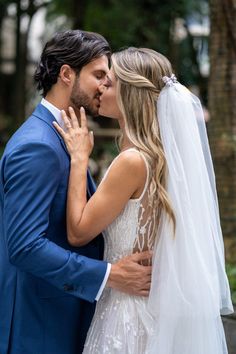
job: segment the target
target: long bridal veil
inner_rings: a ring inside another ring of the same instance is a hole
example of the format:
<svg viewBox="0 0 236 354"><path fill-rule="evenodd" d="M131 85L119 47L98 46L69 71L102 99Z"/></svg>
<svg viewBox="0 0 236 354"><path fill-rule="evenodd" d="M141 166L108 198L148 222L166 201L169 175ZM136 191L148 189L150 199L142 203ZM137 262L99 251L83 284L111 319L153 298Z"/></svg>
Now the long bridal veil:
<svg viewBox="0 0 236 354"><path fill-rule="evenodd" d="M147 350L147 354L227 354L227 349L220 314L228 314L233 312L228 281L225 271L223 239L221 230L214 174L202 109L199 99L193 95L173 77L165 79L166 84L159 96L157 109L161 137L168 167L167 191L176 217L176 230L173 234L173 226L166 215L162 215L154 251L152 283L148 307L155 318L154 334L150 336Z"/></svg>

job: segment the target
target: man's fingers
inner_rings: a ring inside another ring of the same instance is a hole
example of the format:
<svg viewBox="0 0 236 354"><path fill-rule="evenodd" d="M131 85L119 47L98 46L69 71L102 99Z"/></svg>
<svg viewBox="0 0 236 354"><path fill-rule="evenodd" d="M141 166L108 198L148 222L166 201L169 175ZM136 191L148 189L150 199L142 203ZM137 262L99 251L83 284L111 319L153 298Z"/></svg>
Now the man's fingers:
<svg viewBox="0 0 236 354"><path fill-rule="evenodd" d="M145 290L143 290L140 292L140 296L148 297L149 295L149 291Z"/></svg>
<svg viewBox="0 0 236 354"><path fill-rule="evenodd" d="M134 261L139 262L144 260L148 260L152 258L153 254L151 251L146 251L142 252L138 253L138 252L132 255L132 256L134 260Z"/></svg>
<svg viewBox="0 0 236 354"><path fill-rule="evenodd" d="M129 256L123 258L116 263L112 265L110 274L108 280L107 286L114 288L131 295L142 296L148 296L150 290L151 284L151 277L152 267L150 266L141 265L139 261L149 259L152 257L152 253L146 250L145 252L133 254Z"/></svg>
<svg viewBox="0 0 236 354"><path fill-rule="evenodd" d="M87 128L87 119L84 108L82 106L80 109L80 116L81 128Z"/></svg>
<svg viewBox="0 0 236 354"><path fill-rule="evenodd" d="M150 275L151 277L152 271L152 266L150 266L142 265L142 266L144 270L146 275Z"/></svg>
<svg viewBox="0 0 236 354"><path fill-rule="evenodd" d="M68 110L69 110L69 112L73 128L77 128L79 127L79 123L76 115L74 109L70 106Z"/></svg>

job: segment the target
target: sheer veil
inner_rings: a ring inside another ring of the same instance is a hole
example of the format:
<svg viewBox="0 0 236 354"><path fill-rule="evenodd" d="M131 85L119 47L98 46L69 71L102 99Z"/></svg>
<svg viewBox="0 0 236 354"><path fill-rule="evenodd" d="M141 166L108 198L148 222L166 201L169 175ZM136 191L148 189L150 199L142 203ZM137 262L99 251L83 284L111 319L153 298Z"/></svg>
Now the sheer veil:
<svg viewBox="0 0 236 354"><path fill-rule="evenodd" d="M187 88L178 83L174 75L169 78L164 77L165 86L162 90L158 99L157 111L161 137L168 167L167 190L176 218L176 229L174 234L172 224L166 215L162 215L154 250L152 284L148 305L151 312L156 319L153 335L150 335L147 352L149 354L227 354L227 349L220 314L229 314L233 312L228 281L225 271L223 238L221 230L214 174L201 103Z"/></svg>

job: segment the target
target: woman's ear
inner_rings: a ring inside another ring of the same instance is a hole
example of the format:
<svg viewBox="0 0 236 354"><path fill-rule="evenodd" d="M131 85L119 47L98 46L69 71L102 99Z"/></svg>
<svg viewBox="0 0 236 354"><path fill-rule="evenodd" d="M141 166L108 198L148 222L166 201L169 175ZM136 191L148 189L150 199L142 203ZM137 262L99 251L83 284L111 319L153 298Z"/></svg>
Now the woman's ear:
<svg viewBox="0 0 236 354"><path fill-rule="evenodd" d="M60 80L67 86L69 86L74 83L74 82L76 75L75 71L69 66L69 65L65 64L61 66L59 76Z"/></svg>

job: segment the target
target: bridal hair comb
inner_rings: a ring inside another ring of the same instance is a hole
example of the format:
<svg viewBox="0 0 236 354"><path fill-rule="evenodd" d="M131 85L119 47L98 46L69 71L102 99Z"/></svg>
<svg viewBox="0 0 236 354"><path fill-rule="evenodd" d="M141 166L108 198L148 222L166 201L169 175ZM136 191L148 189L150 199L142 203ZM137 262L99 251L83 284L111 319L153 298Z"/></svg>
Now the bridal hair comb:
<svg viewBox="0 0 236 354"><path fill-rule="evenodd" d="M162 77L162 79L166 86L172 86L173 84L178 82L176 77L173 73L170 77L166 76Z"/></svg>

